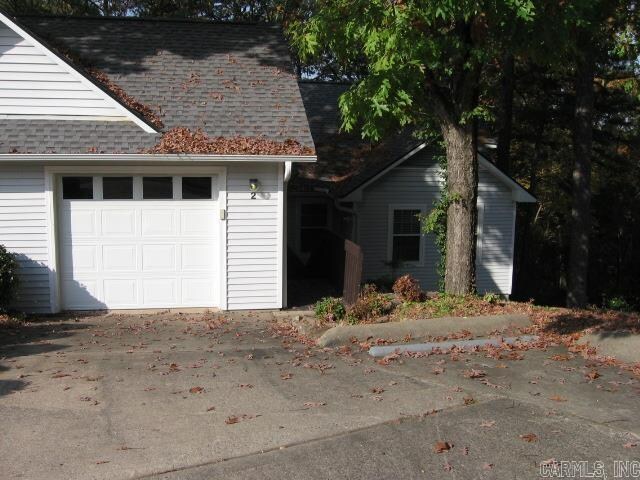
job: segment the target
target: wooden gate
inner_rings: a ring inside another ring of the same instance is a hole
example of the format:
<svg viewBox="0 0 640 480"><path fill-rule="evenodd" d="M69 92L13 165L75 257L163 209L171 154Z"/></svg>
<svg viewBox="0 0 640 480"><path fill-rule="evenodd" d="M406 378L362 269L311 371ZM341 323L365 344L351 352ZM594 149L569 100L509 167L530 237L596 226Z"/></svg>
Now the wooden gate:
<svg viewBox="0 0 640 480"><path fill-rule="evenodd" d="M349 240L345 240L344 246L345 254L344 279L343 294L343 300L346 305L352 305L356 300L360 292L362 276L363 260L362 248Z"/></svg>

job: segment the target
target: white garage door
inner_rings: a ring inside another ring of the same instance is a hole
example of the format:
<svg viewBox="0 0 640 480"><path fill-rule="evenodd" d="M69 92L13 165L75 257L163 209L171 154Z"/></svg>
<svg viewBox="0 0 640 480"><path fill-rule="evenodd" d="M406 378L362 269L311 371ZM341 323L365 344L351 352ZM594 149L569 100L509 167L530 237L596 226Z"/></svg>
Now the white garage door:
<svg viewBox="0 0 640 480"><path fill-rule="evenodd" d="M60 255L60 279L62 308L71 310L176 307L212 307L217 305L220 273L218 247L220 223L217 201L217 176L63 176L59 181L60 202L58 236Z"/></svg>

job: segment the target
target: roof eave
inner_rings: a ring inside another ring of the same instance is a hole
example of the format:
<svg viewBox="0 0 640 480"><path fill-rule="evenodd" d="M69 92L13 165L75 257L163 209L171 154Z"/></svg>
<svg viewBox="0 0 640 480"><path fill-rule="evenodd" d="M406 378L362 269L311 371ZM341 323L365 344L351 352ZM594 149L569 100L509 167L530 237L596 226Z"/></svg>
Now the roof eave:
<svg viewBox="0 0 640 480"><path fill-rule="evenodd" d="M68 163L91 162L141 162L145 163L162 162L266 162L284 163L285 162L312 163L317 161L317 157L313 155L255 155L233 154L212 154L208 155L188 154L69 154L53 153L51 154L0 154L0 163Z"/></svg>

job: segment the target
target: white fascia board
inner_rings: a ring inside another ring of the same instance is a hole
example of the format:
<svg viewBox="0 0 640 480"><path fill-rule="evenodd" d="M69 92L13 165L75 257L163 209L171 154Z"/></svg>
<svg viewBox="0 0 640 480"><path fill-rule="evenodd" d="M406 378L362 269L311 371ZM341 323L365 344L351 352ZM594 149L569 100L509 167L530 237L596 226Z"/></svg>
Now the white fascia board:
<svg viewBox="0 0 640 480"><path fill-rule="evenodd" d="M71 65L59 56L4 14L0 11L0 21L17 34L34 45L41 49L43 53L58 65L69 73L88 88L101 96L104 100L122 113L123 117L128 119L148 133L158 133L155 129L124 106L88 79Z"/></svg>
<svg viewBox="0 0 640 480"><path fill-rule="evenodd" d="M515 202L522 203L537 203L537 199L524 188L514 180L503 172L490 161L480 154L478 156L479 164L488 170L494 176L508 187L509 187L512 192L512 197Z"/></svg>
<svg viewBox="0 0 640 480"><path fill-rule="evenodd" d="M102 162L139 162L144 163L163 162L183 162L187 163L210 162L253 162L266 163L271 162L282 163L287 162L312 163L317 161L317 156L267 155L202 155L180 154L0 154L0 163L52 163L65 164L83 162L97 163Z"/></svg>

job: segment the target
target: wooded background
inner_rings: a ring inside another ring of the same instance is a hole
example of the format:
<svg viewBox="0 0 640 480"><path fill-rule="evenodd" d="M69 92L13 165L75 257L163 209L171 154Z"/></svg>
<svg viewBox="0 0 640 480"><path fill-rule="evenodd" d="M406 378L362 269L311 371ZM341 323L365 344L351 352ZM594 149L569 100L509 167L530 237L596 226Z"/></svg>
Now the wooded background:
<svg viewBox="0 0 640 480"><path fill-rule="evenodd" d="M448 1L371 1L384 13L384 9L407 12L421 4L436 8L433 18L455 25L483 26L490 34L493 27L484 23L488 13L533 11L525 29L528 39L521 39L514 20L514 31L502 36L500 43L493 42L480 63L473 107L475 131L497 140L491 160L536 195L539 204L519 206L518 212L513 297L550 305L592 305L620 309L640 308L640 159L637 32L638 6L635 1L603 1L529 2L525 0L475 2L470 13L455 11ZM0 0L0 8L14 15L41 14L199 18L220 21L280 22L288 34L311 37L306 20L331 9L343 6L341 1L272 0L258 1L143 0ZM312 55L297 55L305 49L300 43L292 49L299 75L325 81L352 81L355 85L372 75L372 65L363 55L341 55L337 46L315 48ZM434 127L423 135L437 137L441 132ZM367 121L366 115L354 115L351 119ZM398 123L388 122L386 130L397 128ZM363 17L363 23L374 21Z"/></svg>

